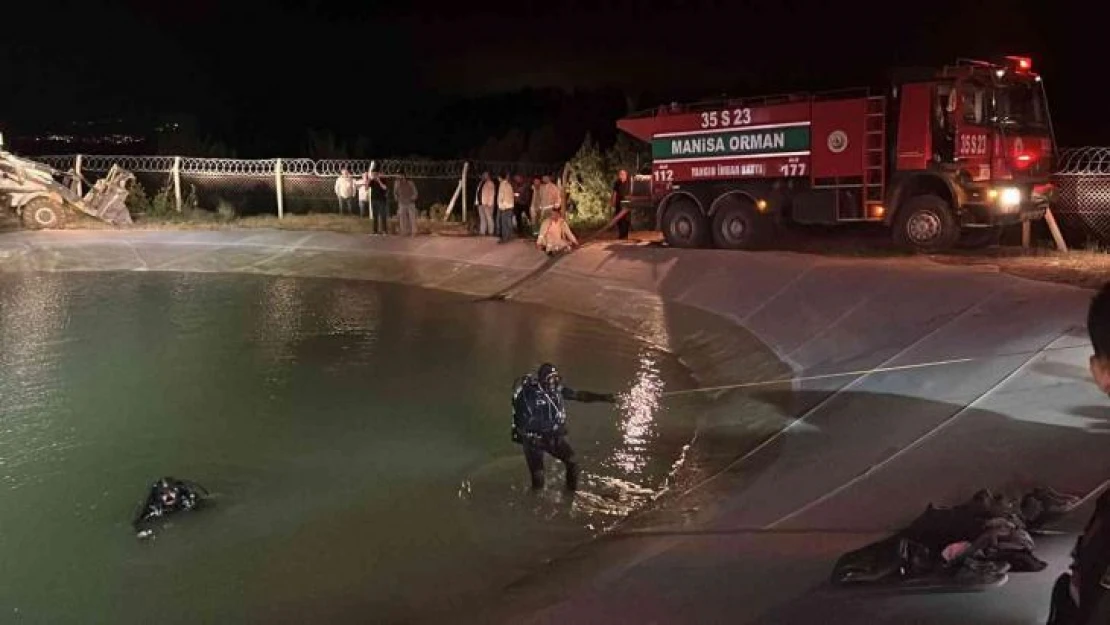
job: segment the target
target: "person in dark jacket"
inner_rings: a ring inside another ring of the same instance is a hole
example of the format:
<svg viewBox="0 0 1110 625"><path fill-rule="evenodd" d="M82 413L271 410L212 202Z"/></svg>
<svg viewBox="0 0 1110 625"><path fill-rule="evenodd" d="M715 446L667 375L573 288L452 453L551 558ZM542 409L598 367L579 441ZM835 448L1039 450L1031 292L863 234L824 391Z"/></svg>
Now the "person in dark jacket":
<svg viewBox="0 0 1110 625"><path fill-rule="evenodd" d="M565 401L596 402L615 403L615 395L574 390L563 385L561 376L553 364L547 363L540 366L536 374L527 374L519 379L514 387L512 399L513 411L512 440L522 445L526 462L530 473L533 491L544 488L544 453L549 454L563 462L566 472L566 488L571 491L577 490L578 473L579 469L574 452L567 439L566 414Z"/></svg>
<svg viewBox="0 0 1110 625"><path fill-rule="evenodd" d="M533 189L520 174L513 176L514 198L514 215L517 227L518 234L526 237L533 227L528 221L529 208L532 202L532 195Z"/></svg>
<svg viewBox="0 0 1110 625"><path fill-rule="evenodd" d="M207 491L198 484L176 479L172 477L165 477L153 483L147 498L142 507L132 522L132 527L143 536L150 525L156 520L176 513L192 510L200 506L204 496L208 495Z"/></svg>
<svg viewBox="0 0 1110 625"><path fill-rule="evenodd" d="M1069 570L1061 574L1053 587L1048 625L1090 625L1110 623L1110 491L1106 491L1097 499L1096 508L1072 552L1072 562ZM1104 392L1110 395L1110 284L1105 284L1094 297L1088 309L1087 327L1093 351L1089 364L1094 383Z"/></svg>

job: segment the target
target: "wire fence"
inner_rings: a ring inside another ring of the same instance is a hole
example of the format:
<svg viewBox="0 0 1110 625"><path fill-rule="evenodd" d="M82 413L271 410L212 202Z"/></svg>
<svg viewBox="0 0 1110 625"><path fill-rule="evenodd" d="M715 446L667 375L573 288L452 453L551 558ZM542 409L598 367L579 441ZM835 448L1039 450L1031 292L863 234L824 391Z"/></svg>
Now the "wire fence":
<svg viewBox="0 0 1110 625"><path fill-rule="evenodd" d="M172 184L177 175L184 197L192 196L200 207L210 210L229 209L240 215L277 214L278 168L281 172L281 193L285 213L337 212L339 208L334 189L336 178L344 168L356 177L372 169L389 178L404 174L415 182L419 192L418 211L430 216L446 208L460 188L460 181L466 171L468 201L471 205L481 172L507 173L528 178L545 175L559 176L563 164L449 161L397 160L234 159L154 156L63 155L36 157L40 161L62 171L75 170L81 173L104 174L115 164L132 172L150 195ZM1110 245L1110 147L1080 147L1061 149L1054 180L1058 192L1052 211L1070 245ZM461 219L461 211L457 206L452 215Z"/></svg>
<svg viewBox="0 0 1110 625"><path fill-rule="evenodd" d="M279 196L284 214L304 214L312 212L339 212L339 205L335 191L335 181L345 168L355 178L373 169L387 179L402 175L412 179L418 190L417 210L430 216L445 210L458 191L459 197L452 216L461 219L461 179L466 172L469 204L481 172L504 173L526 177L560 174L563 165L556 164L409 160L387 160L236 159L154 156L59 155L35 157L39 161L61 171L75 171L86 177L107 173L114 164L133 173L149 196L163 189L173 189L176 180L186 201L193 197L199 207L210 210L228 210L243 216L278 213Z"/></svg>
<svg viewBox="0 0 1110 625"><path fill-rule="evenodd" d="M1054 179L1057 196L1052 206L1052 210L1069 245L1075 246L1110 245L1110 147L1081 147L1061 150Z"/></svg>

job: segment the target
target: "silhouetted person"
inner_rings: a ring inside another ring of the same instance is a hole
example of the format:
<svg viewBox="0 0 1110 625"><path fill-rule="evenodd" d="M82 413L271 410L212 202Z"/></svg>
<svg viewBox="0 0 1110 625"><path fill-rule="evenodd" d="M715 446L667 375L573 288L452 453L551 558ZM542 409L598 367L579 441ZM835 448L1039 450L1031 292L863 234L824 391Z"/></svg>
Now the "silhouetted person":
<svg viewBox="0 0 1110 625"><path fill-rule="evenodd" d="M614 217L617 218L616 224L618 229L618 238L623 240L628 238L631 227L631 215L625 208L624 203L631 191L630 186L628 172L623 169L619 171L617 180L614 182L611 200L611 205Z"/></svg>
<svg viewBox="0 0 1110 625"><path fill-rule="evenodd" d="M155 520L175 514L195 509L201 505L204 496L208 494L200 485L170 477L164 477L153 484L147 498L142 507L132 522L133 528L142 535Z"/></svg>
<svg viewBox="0 0 1110 625"><path fill-rule="evenodd" d="M1110 622L1110 489L1098 498L1095 510L1072 553L1073 558L1069 571L1059 577L1052 591L1050 615L1047 625L1102 625ZM1110 283L1100 289L1091 302L1088 313L1087 326L1093 350L1089 365L1094 382L1104 392L1110 395Z"/></svg>
<svg viewBox="0 0 1110 625"><path fill-rule="evenodd" d="M519 379L515 385L512 399L513 411L512 440L521 444L530 475L533 491L544 487L544 454L550 454L564 463L566 474L566 488L571 491L577 490L579 469L573 449L567 440L567 417L564 402L570 400L585 402L615 402L615 397L610 394L599 394L574 390L563 385L560 374L553 364L547 363L540 366L536 374L527 374Z"/></svg>

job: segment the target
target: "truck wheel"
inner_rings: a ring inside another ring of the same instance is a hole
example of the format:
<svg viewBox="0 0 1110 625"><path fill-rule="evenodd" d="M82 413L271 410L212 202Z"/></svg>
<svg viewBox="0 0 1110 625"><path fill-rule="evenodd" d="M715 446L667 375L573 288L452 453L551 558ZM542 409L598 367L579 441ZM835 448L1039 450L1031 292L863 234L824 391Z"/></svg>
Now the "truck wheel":
<svg viewBox="0 0 1110 625"><path fill-rule="evenodd" d="M708 227L707 220L695 204L688 200L675 200L665 211L662 222L662 230L666 241L671 247L686 248L698 248L704 246Z"/></svg>
<svg viewBox="0 0 1110 625"><path fill-rule="evenodd" d="M965 249L980 249L997 245L1000 243L1002 231L1001 226L993 226L985 228L969 228L962 231L959 239L958 246Z"/></svg>
<svg viewBox="0 0 1110 625"><path fill-rule="evenodd" d="M960 230L949 204L936 195L923 195L910 198L898 211L894 233L895 241L900 245L911 248L919 252L930 253L951 249L959 238Z"/></svg>
<svg viewBox="0 0 1110 625"><path fill-rule="evenodd" d="M45 229L60 228L65 222L65 210L62 205L48 198L40 197L31 200L21 208L22 223L25 227L33 229Z"/></svg>
<svg viewBox="0 0 1110 625"><path fill-rule="evenodd" d="M761 245L766 238L768 228L772 225L770 220L759 214L754 205L750 202L735 196L731 196L723 200L713 217L712 237L715 247L722 249L752 249Z"/></svg>

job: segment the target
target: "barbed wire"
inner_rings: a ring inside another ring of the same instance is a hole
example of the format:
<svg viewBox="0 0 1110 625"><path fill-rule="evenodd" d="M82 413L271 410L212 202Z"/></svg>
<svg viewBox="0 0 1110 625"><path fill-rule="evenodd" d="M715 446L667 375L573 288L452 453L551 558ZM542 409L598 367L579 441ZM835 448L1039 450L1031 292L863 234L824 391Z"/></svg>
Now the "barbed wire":
<svg viewBox="0 0 1110 625"><path fill-rule="evenodd" d="M33 160L58 170L65 171L74 168L76 160L76 156L63 155L65 156L46 156L32 157Z"/></svg>
<svg viewBox="0 0 1110 625"><path fill-rule="evenodd" d="M458 177L462 172L464 160L439 161L392 159L375 160L367 159L297 159L281 159L283 173L294 175L338 176L344 168L356 176L367 172L373 163L375 171L390 176L403 174L415 178L437 178ZM275 174L277 159L241 159L190 157L181 157L181 172L198 175L258 176ZM81 155L82 170L106 173L114 164L135 173L172 173L176 157L166 156L119 155ZM1110 147L1089 146L1062 149L1059 154L1055 175L1110 175ZM529 163L479 160L470 162L470 175L476 176L485 170L494 174L506 172L525 176L558 175L563 168L563 163ZM57 169L66 170L76 167L77 155L46 155L32 158Z"/></svg>
<svg viewBox="0 0 1110 625"><path fill-rule="evenodd" d="M1089 147L1068 148L1060 150L1055 175L1062 176L1087 175L1110 175L1110 148L1106 147L1089 146Z"/></svg>
<svg viewBox="0 0 1110 625"><path fill-rule="evenodd" d="M127 155L81 155L81 170L93 172L108 172L114 164L133 173L171 173L179 161L182 174L222 176L273 176L276 172L278 159L243 159L188 157ZM327 159L317 160L299 158L295 159L281 159L282 173L288 175L312 175L320 177L336 177L345 169L353 175L357 176L369 171L372 165L376 171L388 176L405 175L412 178L457 178L462 174L465 162L461 160L440 161L393 159L374 160L362 159ZM562 164L518 163L487 161L471 162L469 173L476 177L482 170L496 173L507 172L528 176L559 173ZM37 161L63 171L75 168L78 155L49 155L33 157Z"/></svg>

